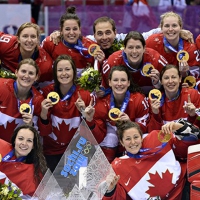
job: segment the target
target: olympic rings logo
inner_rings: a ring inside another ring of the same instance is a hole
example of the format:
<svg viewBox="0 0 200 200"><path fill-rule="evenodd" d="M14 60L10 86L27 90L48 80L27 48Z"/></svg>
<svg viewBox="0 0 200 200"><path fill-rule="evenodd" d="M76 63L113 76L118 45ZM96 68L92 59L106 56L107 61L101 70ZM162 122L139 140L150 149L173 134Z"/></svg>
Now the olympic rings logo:
<svg viewBox="0 0 200 200"><path fill-rule="evenodd" d="M83 150L81 152L82 155L85 155L89 153L91 148L92 148L92 146L90 142L88 141L87 141L83 148Z"/></svg>

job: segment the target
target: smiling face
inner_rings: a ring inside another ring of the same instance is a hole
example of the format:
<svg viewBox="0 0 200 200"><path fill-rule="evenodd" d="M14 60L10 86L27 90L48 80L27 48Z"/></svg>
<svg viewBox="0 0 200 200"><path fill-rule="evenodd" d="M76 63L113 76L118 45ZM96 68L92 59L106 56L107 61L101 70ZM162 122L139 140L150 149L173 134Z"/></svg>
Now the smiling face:
<svg viewBox="0 0 200 200"><path fill-rule="evenodd" d="M62 60L58 62L57 67L57 79L60 84L65 85L72 86L73 84L74 74L73 69L71 63L67 60Z"/></svg>
<svg viewBox="0 0 200 200"><path fill-rule="evenodd" d="M125 54L126 53L128 61L128 63L132 66L138 65L139 66L142 60L144 52L145 52L145 48L143 46L142 42L139 40L135 40L131 38L131 39L128 40L124 50Z"/></svg>
<svg viewBox="0 0 200 200"><path fill-rule="evenodd" d="M61 30L61 35L63 36L64 40L71 44L76 44L81 34L81 31L79 26L76 20L70 19L66 20L63 24L63 26Z"/></svg>
<svg viewBox="0 0 200 200"><path fill-rule="evenodd" d="M17 69L15 73L17 78L16 82L17 80L18 89L21 88L25 88L30 89L34 82L38 79L38 75L36 73L36 68L32 65L27 63L23 63L25 64L22 64L18 70Z"/></svg>
<svg viewBox="0 0 200 200"><path fill-rule="evenodd" d="M112 26L110 22L100 22L96 24L95 28L95 32L94 36L96 40L98 45L103 49L107 49L111 47L115 39L116 35L116 31L113 31L113 30Z"/></svg>
<svg viewBox="0 0 200 200"><path fill-rule="evenodd" d="M182 29L179 21L178 17L174 16L168 16L163 19L163 23L161 28L164 36L165 36L168 41L168 42L175 43L173 42L177 42L179 41L179 37L181 29Z"/></svg>
<svg viewBox="0 0 200 200"><path fill-rule="evenodd" d="M31 27L28 27L23 29L18 37L18 42L20 45L20 51L23 52L29 52L33 53L35 49L39 44L39 40L37 30L35 28Z"/></svg>
<svg viewBox="0 0 200 200"><path fill-rule="evenodd" d="M34 139L34 134L31 130L23 128L22 130L21 128L17 134L15 141L15 154L17 158L24 156L26 156L30 153L33 148L34 142L33 143Z"/></svg>
<svg viewBox="0 0 200 200"><path fill-rule="evenodd" d="M113 94L115 98L119 95L125 95L125 94L127 90L130 85L130 80L128 80L128 77L125 71L121 71L115 70L117 71L113 71L111 78L109 81L109 86L112 88Z"/></svg>
<svg viewBox="0 0 200 200"><path fill-rule="evenodd" d="M133 154L137 154L142 146L142 137L137 129L133 127L130 128L125 130L124 129L122 140L120 141L123 147L124 146L126 150L126 151L131 153Z"/></svg>
<svg viewBox="0 0 200 200"><path fill-rule="evenodd" d="M181 82L181 78L178 73L178 70L175 68L169 68L171 69L167 69L163 74L161 80L161 84L163 85L165 92L166 96L170 99L174 97L177 93Z"/></svg>

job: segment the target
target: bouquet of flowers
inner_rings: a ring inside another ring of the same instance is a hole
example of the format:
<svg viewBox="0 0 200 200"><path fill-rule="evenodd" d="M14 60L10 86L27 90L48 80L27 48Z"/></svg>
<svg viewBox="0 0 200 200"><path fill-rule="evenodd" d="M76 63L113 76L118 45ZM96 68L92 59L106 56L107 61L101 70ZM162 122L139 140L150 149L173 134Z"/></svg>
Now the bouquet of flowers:
<svg viewBox="0 0 200 200"><path fill-rule="evenodd" d="M21 196L20 198L21 191L20 189L12 185L13 184L9 181L8 185L4 183L5 184L1 184L0 182L0 199L3 200L22 200Z"/></svg>
<svg viewBox="0 0 200 200"><path fill-rule="evenodd" d="M116 41L118 40L116 39L115 39L112 45L112 48L114 52L118 51L119 50L123 50L124 48L123 40Z"/></svg>
<svg viewBox="0 0 200 200"><path fill-rule="evenodd" d="M87 90L90 92L93 92L94 90L98 91L99 89L99 87L101 83L101 76L98 70L96 70L91 67L87 68L82 72L82 73L80 78L78 78L77 83L82 89Z"/></svg>
<svg viewBox="0 0 200 200"><path fill-rule="evenodd" d="M9 78L16 79L16 78L15 74L10 71L5 70L7 69L1 68L0 69L0 77L3 78Z"/></svg>

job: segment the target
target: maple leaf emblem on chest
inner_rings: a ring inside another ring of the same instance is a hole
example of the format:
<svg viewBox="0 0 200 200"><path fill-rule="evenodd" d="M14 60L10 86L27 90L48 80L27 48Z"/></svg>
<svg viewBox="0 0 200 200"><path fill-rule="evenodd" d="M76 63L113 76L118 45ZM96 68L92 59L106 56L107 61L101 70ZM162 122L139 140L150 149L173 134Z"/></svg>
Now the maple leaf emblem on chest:
<svg viewBox="0 0 200 200"><path fill-rule="evenodd" d="M162 178L157 172L154 174L149 173L150 179L149 178L148 182L153 185L148 187L150 188L145 192L148 194L152 197L160 195L159 196L162 198L166 197L166 196L170 191L173 187L174 189L174 184L172 182L173 173L170 173L167 169L165 173L162 173Z"/></svg>

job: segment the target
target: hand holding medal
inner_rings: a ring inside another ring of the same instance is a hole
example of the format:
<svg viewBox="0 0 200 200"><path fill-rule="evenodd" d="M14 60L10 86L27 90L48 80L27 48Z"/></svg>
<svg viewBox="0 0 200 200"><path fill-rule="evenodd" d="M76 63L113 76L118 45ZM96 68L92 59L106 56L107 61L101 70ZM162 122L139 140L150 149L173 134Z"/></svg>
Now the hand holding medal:
<svg viewBox="0 0 200 200"><path fill-rule="evenodd" d="M31 112L31 108L29 104L25 103L21 104L21 105L19 109L19 110L22 115L23 112L28 113L30 114Z"/></svg>
<svg viewBox="0 0 200 200"><path fill-rule="evenodd" d="M179 62L184 61L188 61L189 59L189 55L187 51L183 50L182 50L178 52L177 55L177 59Z"/></svg>
<svg viewBox="0 0 200 200"><path fill-rule="evenodd" d="M50 99L53 105L57 104L60 99L60 98L58 94L59 93L54 92L50 92L47 96L47 99Z"/></svg>
<svg viewBox="0 0 200 200"><path fill-rule="evenodd" d="M184 83L187 83L189 87L190 88L194 88L196 84L196 80L194 76L188 76L184 79Z"/></svg>
<svg viewBox="0 0 200 200"><path fill-rule="evenodd" d="M171 134L170 133L166 133L161 130L160 130L158 134L158 140L163 143L168 142L171 138Z"/></svg>
<svg viewBox="0 0 200 200"><path fill-rule="evenodd" d="M161 92L159 91L161 90L156 89L152 89L149 93L149 99L151 100L156 99L160 100L162 96Z"/></svg>
<svg viewBox="0 0 200 200"><path fill-rule="evenodd" d="M121 112L118 108L114 108L110 109L110 110L108 114L110 119L114 121L116 121L120 119L119 116Z"/></svg>
<svg viewBox="0 0 200 200"><path fill-rule="evenodd" d="M154 66L150 63L148 63L144 65L142 69L142 72L144 76L149 77L149 73L150 74L152 69L154 69Z"/></svg>
<svg viewBox="0 0 200 200"><path fill-rule="evenodd" d="M99 49L100 51L100 46L96 44L91 44L88 49L88 53L92 56L94 56Z"/></svg>

